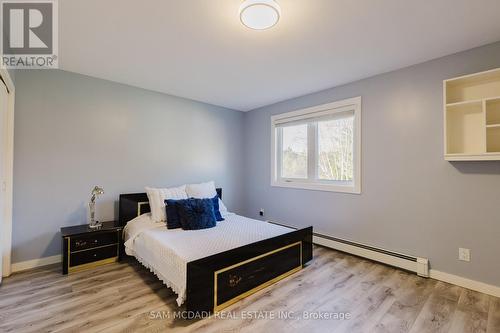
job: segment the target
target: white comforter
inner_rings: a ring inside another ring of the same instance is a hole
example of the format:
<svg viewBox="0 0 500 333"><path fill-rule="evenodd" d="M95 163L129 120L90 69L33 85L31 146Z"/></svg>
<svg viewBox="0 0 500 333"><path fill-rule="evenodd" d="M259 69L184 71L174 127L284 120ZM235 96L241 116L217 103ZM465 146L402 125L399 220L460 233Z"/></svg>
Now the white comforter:
<svg viewBox="0 0 500 333"><path fill-rule="evenodd" d="M229 213L225 216L225 221L218 222L216 227L207 229L197 230L167 229L164 222L156 223L151 220L151 216L148 212L128 222L124 230L125 250L128 255L135 256L142 264L153 272L169 287L178 295L177 302L179 306L185 301L187 277L187 263L191 261L229 250L238 247L293 231L293 229L264 222Z"/></svg>

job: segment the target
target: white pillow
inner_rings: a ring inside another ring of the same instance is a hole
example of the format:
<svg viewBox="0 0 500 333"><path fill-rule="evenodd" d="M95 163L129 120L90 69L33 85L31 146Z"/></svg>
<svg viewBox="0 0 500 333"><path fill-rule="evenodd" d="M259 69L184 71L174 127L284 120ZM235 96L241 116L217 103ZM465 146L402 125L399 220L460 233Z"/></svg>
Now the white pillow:
<svg viewBox="0 0 500 333"><path fill-rule="evenodd" d="M229 214L227 213L229 213L227 208L224 204L222 200L219 197L219 211L223 217L227 215Z"/></svg>
<svg viewBox="0 0 500 333"><path fill-rule="evenodd" d="M146 187L145 189L148 197L151 210L151 216L153 221L158 222L165 222L167 218L166 215L165 205L164 201L168 199L173 199L177 200L189 198L186 192L186 184L181 186L172 188L154 188Z"/></svg>
<svg viewBox="0 0 500 333"><path fill-rule="evenodd" d="M198 198L202 199L203 198L213 198L217 194L215 185L214 181L204 183L196 184L190 184L186 185L186 192L189 197ZM219 210L222 216L229 214L227 208L219 197Z"/></svg>
<svg viewBox="0 0 500 333"><path fill-rule="evenodd" d="M217 194L214 181L209 182L197 184L188 184L185 189L188 196L189 197L201 199L206 198L213 198Z"/></svg>

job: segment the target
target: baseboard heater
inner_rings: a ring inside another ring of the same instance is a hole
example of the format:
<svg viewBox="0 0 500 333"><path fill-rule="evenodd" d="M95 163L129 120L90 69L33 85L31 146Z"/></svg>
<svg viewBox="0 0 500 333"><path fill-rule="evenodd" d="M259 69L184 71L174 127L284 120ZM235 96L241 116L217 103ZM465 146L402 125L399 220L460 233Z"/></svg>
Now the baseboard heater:
<svg viewBox="0 0 500 333"><path fill-rule="evenodd" d="M429 262L427 258L417 257L383 249L349 240L339 238L317 233L313 233L313 243L344 252L376 261L399 268L417 273L417 275L424 277L429 277ZM296 229L298 228L289 226L272 221L267 222Z"/></svg>

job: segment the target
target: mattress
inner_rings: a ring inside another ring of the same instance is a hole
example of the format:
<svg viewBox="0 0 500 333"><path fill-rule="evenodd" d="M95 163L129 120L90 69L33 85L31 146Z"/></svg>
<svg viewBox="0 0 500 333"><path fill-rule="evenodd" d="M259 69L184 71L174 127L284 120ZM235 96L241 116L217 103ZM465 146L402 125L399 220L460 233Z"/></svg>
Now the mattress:
<svg viewBox="0 0 500 333"><path fill-rule="evenodd" d="M152 221L150 213L140 216L128 222L124 230L125 252L134 257L157 276L161 281L178 295L177 302L179 306L185 301L187 282L187 263L199 259L245 245L284 234L295 230L289 228L248 218L230 213L224 216L225 220L218 222L216 227L208 229L198 230L166 229L165 223L156 223Z"/></svg>

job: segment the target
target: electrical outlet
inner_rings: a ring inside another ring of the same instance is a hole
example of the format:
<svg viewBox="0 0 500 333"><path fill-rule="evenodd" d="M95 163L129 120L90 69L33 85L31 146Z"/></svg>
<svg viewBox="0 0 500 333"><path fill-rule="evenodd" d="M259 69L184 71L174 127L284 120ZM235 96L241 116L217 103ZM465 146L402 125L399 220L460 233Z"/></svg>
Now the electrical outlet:
<svg viewBox="0 0 500 333"><path fill-rule="evenodd" d="M459 260L463 261L470 262L471 259L470 254L470 249L463 248L459 248Z"/></svg>
<svg viewBox="0 0 500 333"><path fill-rule="evenodd" d="M264 216L264 209L261 209L259 212L260 217L261 216Z"/></svg>

